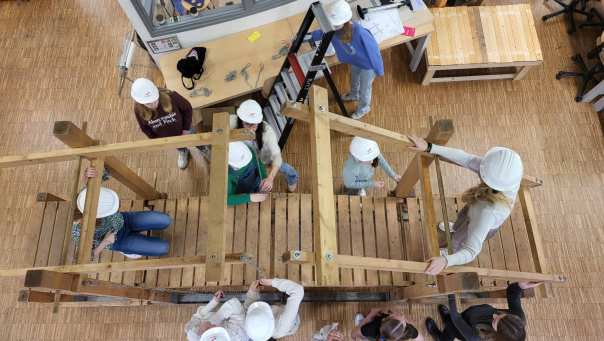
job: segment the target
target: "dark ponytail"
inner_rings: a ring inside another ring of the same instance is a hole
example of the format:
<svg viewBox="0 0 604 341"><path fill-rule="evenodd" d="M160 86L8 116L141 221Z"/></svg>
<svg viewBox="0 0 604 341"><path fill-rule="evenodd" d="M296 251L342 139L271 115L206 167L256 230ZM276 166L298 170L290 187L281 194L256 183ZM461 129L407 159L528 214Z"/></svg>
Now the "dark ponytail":
<svg viewBox="0 0 604 341"><path fill-rule="evenodd" d="M257 144L259 152L262 149L263 145L263 141L262 136L264 132L265 127L264 126L264 121L263 121L259 123L257 128L255 132L255 140ZM238 116L237 121L237 128L242 129L240 128L244 128L243 123L243 122Z"/></svg>
<svg viewBox="0 0 604 341"><path fill-rule="evenodd" d="M377 168L379 165L379 158L375 157L377 158L375 158L372 160L372 164L371 164L373 168Z"/></svg>

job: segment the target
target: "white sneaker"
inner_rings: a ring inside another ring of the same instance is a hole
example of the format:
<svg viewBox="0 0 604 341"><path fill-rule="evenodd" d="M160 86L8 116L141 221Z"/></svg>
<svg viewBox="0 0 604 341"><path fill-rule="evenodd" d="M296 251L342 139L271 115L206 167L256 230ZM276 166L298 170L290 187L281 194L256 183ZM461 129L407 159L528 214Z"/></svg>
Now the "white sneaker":
<svg viewBox="0 0 604 341"><path fill-rule="evenodd" d="M189 160L189 153L188 149L183 149L185 150L179 150L178 153L178 157L177 164L179 169L183 170L187 168Z"/></svg>
<svg viewBox="0 0 604 341"><path fill-rule="evenodd" d="M346 102L354 101L358 101L359 100L358 96L356 96L352 95L349 91L349 93L347 93L342 96L342 100Z"/></svg>
<svg viewBox="0 0 604 341"><path fill-rule="evenodd" d="M444 222L440 222L438 225L438 227L441 231L446 232ZM451 233L456 231L453 228L454 224L453 222L449 222L449 230Z"/></svg>
<svg viewBox="0 0 604 341"><path fill-rule="evenodd" d="M358 191L358 195L362 197L366 196L367 194L365 189L361 189Z"/></svg>
<svg viewBox="0 0 604 341"><path fill-rule="evenodd" d="M368 113L370 112L370 108L364 108L362 109L357 109L351 116L351 118L358 120L362 118Z"/></svg>
<svg viewBox="0 0 604 341"><path fill-rule="evenodd" d="M356 313L354 317L354 323L355 327L358 327L364 318L365 318L363 314L359 313Z"/></svg>

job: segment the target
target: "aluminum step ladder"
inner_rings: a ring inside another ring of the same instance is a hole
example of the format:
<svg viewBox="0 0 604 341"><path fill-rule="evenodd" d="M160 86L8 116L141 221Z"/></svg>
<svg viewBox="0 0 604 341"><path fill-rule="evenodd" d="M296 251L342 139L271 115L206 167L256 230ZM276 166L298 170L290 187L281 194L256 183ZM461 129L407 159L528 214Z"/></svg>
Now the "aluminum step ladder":
<svg viewBox="0 0 604 341"><path fill-rule="evenodd" d="M320 2L315 2L309 8L284 61L279 73L275 79L268 94L268 103L263 109L264 118L273 128L279 140L279 146L283 148L289 136L295 120L282 115L281 111L285 104L298 102L302 103L306 101L310 88L315 80L324 77L343 115L349 116L339 93L336 87L324 57L328 47L336 31L328 19ZM307 35L312 24L316 18L323 33L321 40L317 43L309 39ZM311 44L312 50L300 53L300 49L305 42Z"/></svg>

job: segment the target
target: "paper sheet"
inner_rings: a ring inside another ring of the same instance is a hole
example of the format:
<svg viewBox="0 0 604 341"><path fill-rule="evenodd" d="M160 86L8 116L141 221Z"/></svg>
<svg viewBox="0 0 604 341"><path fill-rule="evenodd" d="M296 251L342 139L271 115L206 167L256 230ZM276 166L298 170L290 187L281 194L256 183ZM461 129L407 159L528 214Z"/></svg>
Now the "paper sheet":
<svg viewBox="0 0 604 341"><path fill-rule="evenodd" d="M373 12L367 14L365 20L361 21L361 25L370 31L373 35L378 43L378 44L385 40L403 34L403 27L398 9L391 9L389 10L385 10Z"/></svg>

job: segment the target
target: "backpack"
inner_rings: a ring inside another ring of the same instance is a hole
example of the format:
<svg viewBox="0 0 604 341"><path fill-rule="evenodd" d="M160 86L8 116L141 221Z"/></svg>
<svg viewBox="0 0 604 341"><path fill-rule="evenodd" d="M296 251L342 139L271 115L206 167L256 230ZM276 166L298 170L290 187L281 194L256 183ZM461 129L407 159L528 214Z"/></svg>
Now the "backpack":
<svg viewBox="0 0 604 341"><path fill-rule="evenodd" d="M181 74L181 81L183 85L186 89L191 90L195 87L195 80L199 79L204 71L203 64L205 60L206 48L204 47L194 47L187 55L186 57L179 60L177 64L177 69ZM190 80L191 84L189 87L185 82L185 78ZM196 52L196 57L195 55L193 52Z"/></svg>

